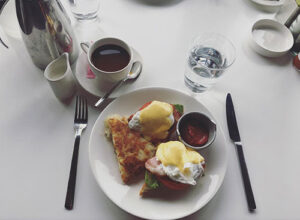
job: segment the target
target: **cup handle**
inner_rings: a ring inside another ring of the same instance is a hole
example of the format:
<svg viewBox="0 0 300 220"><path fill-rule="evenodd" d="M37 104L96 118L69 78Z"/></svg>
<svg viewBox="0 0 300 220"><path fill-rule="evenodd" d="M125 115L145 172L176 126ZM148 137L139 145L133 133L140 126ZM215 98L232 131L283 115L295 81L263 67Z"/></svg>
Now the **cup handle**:
<svg viewBox="0 0 300 220"><path fill-rule="evenodd" d="M142 68L142 64L141 61L137 61L133 62L133 63L131 67L130 74L137 74L137 73L141 72Z"/></svg>
<svg viewBox="0 0 300 220"><path fill-rule="evenodd" d="M138 73L142 71L142 65L143 67L142 60L142 59L140 55L134 50L132 50L133 52L133 60L130 72L132 74Z"/></svg>
<svg viewBox="0 0 300 220"><path fill-rule="evenodd" d="M88 52L88 48L89 50L90 44L87 42L81 42L80 45L82 50L87 54Z"/></svg>

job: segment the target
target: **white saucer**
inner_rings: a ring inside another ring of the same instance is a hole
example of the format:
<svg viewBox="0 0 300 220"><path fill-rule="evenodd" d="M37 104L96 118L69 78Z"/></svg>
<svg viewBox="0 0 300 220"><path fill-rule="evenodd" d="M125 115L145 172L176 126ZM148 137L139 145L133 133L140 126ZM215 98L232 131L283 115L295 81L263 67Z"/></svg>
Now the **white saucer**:
<svg viewBox="0 0 300 220"><path fill-rule="evenodd" d="M90 94L97 97L101 97L113 87L114 83L109 82L101 80L97 75L95 79L87 78L88 63L87 56L85 53L81 53L78 58L76 65L76 69L74 73L74 75L78 83L82 88L83 89ZM138 77L137 79L130 82L130 81L125 83L119 88L113 92L110 96L110 98L115 98L130 91L130 85L140 79ZM137 56L137 60L141 62L142 64L142 58L138 52L134 49L132 48Z"/></svg>

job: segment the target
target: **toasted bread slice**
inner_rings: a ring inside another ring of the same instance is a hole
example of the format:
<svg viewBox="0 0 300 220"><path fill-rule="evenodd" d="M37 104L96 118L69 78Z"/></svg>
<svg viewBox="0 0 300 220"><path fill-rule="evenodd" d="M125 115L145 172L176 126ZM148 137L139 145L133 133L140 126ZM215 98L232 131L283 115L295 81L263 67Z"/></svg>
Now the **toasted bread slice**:
<svg viewBox="0 0 300 220"><path fill-rule="evenodd" d="M145 162L150 158L154 156L156 151L156 147L150 142L144 139L138 132L131 130L128 126L128 122L127 118L119 115L113 115L108 117L105 121L106 132L106 136L112 140L114 148L117 158L120 172L122 180L125 184L129 184L135 177L144 172L145 168Z"/></svg>
<svg viewBox="0 0 300 220"><path fill-rule="evenodd" d="M146 197L146 196L151 194L149 193L155 190L153 189L149 187L148 187L146 183L145 182L140 190L139 195L142 197Z"/></svg>

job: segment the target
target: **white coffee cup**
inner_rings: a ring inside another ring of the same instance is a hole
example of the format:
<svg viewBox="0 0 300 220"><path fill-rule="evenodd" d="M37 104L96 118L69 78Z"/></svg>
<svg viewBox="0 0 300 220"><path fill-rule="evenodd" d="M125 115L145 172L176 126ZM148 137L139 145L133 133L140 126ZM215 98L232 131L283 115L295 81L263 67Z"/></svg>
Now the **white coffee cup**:
<svg viewBox="0 0 300 220"><path fill-rule="evenodd" d="M111 37L106 37L108 38L102 38L89 45L89 43L81 43L80 45L82 49L87 55L89 66L93 73L98 77L107 81L112 82L116 82L125 78L129 72L139 71L142 66L141 62L138 58L138 56L134 50L126 43L120 39ZM92 55L95 50L100 47L106 45L116 45L121 47L127 51L129 55L129 61L127 65L123 68L119 70L110 72L102 70L98 68L93 64L92 59ZM132 68L132 67L134 63L140 65L140 68Z"/></svg>
<svg viewBox="0 0 300 220"><path fill-rule="evenodd" d="M44 76L48 81L56 97L61 100L65 100L69 98L73 95L76 90L76 82L73 76L73 75L69 62L69 54L65 52L59 57L48 64L44 72Z"/></svg>

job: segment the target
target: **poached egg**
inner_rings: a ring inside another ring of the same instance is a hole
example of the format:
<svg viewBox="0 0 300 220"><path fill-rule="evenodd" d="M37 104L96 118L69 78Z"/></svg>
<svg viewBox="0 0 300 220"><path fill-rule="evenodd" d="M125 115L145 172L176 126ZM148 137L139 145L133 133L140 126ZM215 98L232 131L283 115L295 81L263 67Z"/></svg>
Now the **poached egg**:
<svg viewBox="0 0 300 220"><path fill-rule="evenodd" d="M141 110L135 113L132 118L129 122L129 128L137 131L144 135L145 139L157 139L162 140L168 137L168 131L174 123L173 106L167 103L158 101L152 101L148 106Z"/></svg>
<svg viewBox="0 0 300 220"><path fill-rule="evenodd" d="M196 179L204 174L204 167L205 162L203 157L197 152L191 149L185 147L185 145L178 141L170 141L165 143L161 143L158 147L156 153L156 159L162 163L160 165L165 174L171 179L175 181L180 182L185 184L196 185Z"/></svg>

